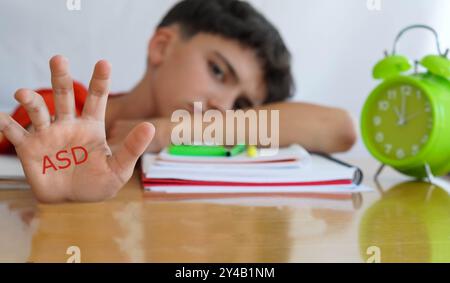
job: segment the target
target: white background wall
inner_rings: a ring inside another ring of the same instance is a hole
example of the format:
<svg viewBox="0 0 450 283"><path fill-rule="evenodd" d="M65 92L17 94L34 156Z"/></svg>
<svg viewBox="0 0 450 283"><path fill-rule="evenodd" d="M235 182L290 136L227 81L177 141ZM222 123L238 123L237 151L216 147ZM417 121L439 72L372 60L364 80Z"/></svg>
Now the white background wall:
<svg viewBox="0 0 450 283"><path fill-rule="evenodd" d="M70 59L73 77L87 84L94 63L101 58L107 58L113 65L112 92L128 90L140 79L145 67L146 46L155 26L163 15L176 0L81 0L81 11L69 11L66 7L66 0L0 0L0 111L11 111L15 105L12 95L18 87L35 88L49 86L48 59L54 54L63 54ZM376 82L371 78L371 68L381 56L384 49L391 48L393 39L398 31L406 25L417 23L430 24L439 31L443 47L450 47L450 0L380 0L380 10L368 10L366 0L251 0L253 4L278 26L294 57L294 71L298 89L295 100L312 102L345 108L358 120L361 107L365 98ZM419 58L427 52L435 52L431 35L423 31L407 34L400 50L412 58ZM349 155L367 154L360 142Z"/></svg>

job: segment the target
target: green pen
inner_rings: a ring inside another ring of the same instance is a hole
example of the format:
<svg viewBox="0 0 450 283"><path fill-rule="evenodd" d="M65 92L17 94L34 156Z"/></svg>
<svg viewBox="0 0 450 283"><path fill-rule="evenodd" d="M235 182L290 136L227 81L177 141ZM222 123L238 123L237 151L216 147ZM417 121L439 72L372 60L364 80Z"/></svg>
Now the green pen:
<svg viewBox="0 0 450 283"><path fill-rule="evenodd" d="M246 146L244 145L237 145L227 151L226 156L230 157L233 156L234 156L243 152L244 150L245 152Z"/></svg>
<svg viewBox="0 0 450 283"><path fill-rule="evenodd" d="M188 156L224 156L229 157L237 155L245 150L245 145L237 145L229 149L223 146L218 146L196 145L169 145L168 152L173 155Z"/></svg>

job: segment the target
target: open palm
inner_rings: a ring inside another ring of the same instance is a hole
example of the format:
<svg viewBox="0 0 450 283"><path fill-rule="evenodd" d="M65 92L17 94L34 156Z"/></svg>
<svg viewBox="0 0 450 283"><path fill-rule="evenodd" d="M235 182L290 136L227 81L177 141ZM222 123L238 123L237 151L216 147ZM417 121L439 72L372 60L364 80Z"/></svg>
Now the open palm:
<svg viewBox="0 0 450 283"><path fill-rule="evenodd" d="M75 107L73 89L73 82L68 71L68 61L60 56L55 56L50 61L50 65L55 108L55 115L53 123L42 97L33 91L25 89L21 89L16 92L15 97L26 110L33 124L33 131L28 131L24 129L8 115L0 113L0 130L13 144L20 159L26 176L37 199L44 202L83 201L101 201L114 196L132 175L134 167L139 157L150 143L154 135L154 127L149 123L144 122L138 125L129 133L121 147L113 155L106 141L105 126L104 122L107 98L109 91L110 65L105 61L100 61L96 64L89 87L89 92L81 116L77 118L75 114Z"/></svg>

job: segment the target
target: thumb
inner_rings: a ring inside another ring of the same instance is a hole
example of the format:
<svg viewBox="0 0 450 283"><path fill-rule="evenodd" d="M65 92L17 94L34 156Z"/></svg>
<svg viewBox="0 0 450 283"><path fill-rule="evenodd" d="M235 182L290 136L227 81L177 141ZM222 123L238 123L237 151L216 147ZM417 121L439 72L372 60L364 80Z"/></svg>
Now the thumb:
<svg viewBox="0 0 450 283"><path fill-rule="evenodd" d="M123 143L118 149L115 155L112 156L110 160L110 165L113 170L119 177L125 183L131 176L133 172L134 166L139 158L144 152L149 145L153 138L155 133L155 129L153 125L147 122L143 122L133 128L129 134L128 134Z"/></svg>

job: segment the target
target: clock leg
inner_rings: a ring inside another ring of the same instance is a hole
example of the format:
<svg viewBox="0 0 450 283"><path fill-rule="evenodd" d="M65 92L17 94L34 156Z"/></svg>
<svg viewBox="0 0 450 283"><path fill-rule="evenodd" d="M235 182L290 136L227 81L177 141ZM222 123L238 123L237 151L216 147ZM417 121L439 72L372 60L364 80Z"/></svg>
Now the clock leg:
<svg viewBox="0 0 450 283"><path fill-rule="evenodd" d="M382 196L384 195L384 191L382 187L380 182L379 181L379 177L381 174L381 173L385 167L385 164L380 164L380 165L375 174L373 179L377 189L381 195Z"/></svg>
<svg viewBox="0 0 450 283"><path fill-rule="evenodd" d="M431 170L429 165L427 164L429 163L425 163L424 168L425 166L425 171L427 175L427 180L430 184L434 184L435 182L435 178Z"/></svg>
<svg viewBox="0 0 450 283"><path fill-rule="evenodd" d="M376 172L374 176L374 181L377 182L378 182L379 175L381 174L385 166L385 164L380 164L380 165Z"/></svg>
<svg viewBox="0 0 450 283"><path fill-rule="evenodd" d="M429 165L427 163L423 166L425 166L425 168L427 176L427 180L430 184L430 187L427 193L426 197L426 201L428 201L431 197L433 190L434 192L435 186L435 179L434 175L433 175Z"/></svg>

